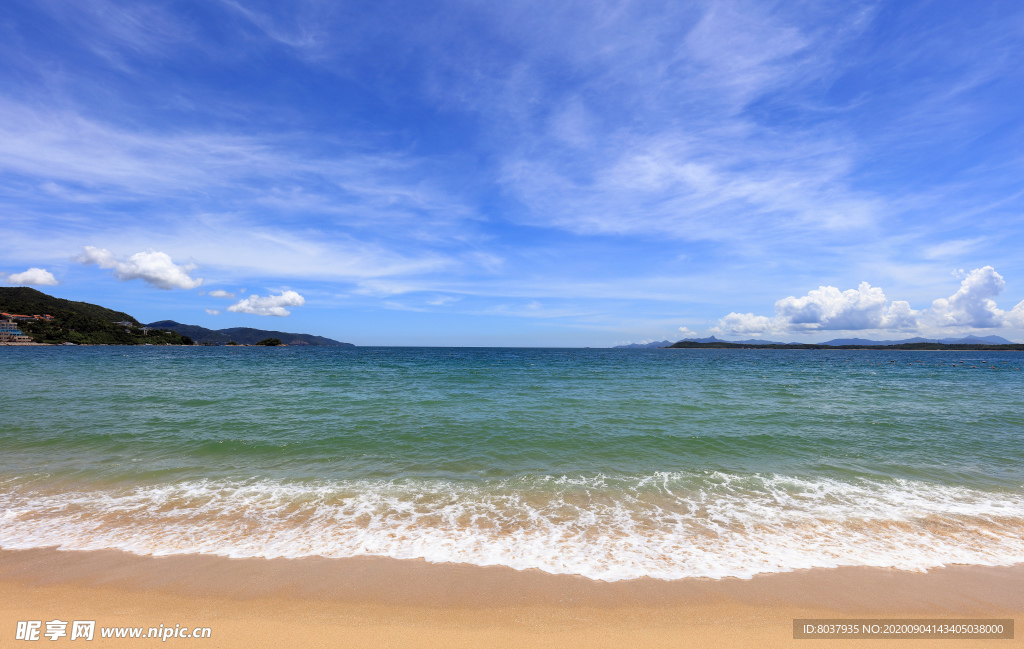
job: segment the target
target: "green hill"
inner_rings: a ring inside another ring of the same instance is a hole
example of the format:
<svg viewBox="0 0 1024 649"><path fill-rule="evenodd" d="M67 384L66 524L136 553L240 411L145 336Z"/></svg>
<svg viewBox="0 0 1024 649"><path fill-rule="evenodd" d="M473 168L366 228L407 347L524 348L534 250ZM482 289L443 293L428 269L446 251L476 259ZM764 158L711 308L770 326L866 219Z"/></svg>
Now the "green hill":
<svg viewBox="0 0 1024 649"><path fill-rule="evenodd" d="M142 344L225 344L230 341L242 344L255 344L268 339L278 339L288 345L333 346L355 347L350 344L315 335L264 330L242 327L214 330L192 325L184 325L171 320L160 321L143 326L138 320L128 314L93 304L57 298L28 287L0 287L0 311L13 314L54 316L52 321L19 321L20 330L38 343L115 344L137 345Z"/></svg>
<svg viewBox="0 0 1024 649"><path fill-rule="evenodd" d="M288 345L331 346L354 347L354 345L315 335L240 327L212 330L200 326L183 324L169 319L148 324L152 327L172 330L189 337L200 344L208 344L223 345L231 341L241 344L256 344L261 341L271 338L276 338Z"/></svg>
<svg viewBox="0 0 1024 649"><path fill-rule="evenodd" d="M193 340L176 332L168 330L145 331L138 321L130 315L93 304L57 298L28 287L0 287L0 311L14 314L33 315L49 314L54 317L52 321L23 321L19 323L21 331L39 343L113 344L128 345L153 344L191 345ZM126 325L117 322L131 323Z"/></svg>
<svg viewBox="0 0 1024 649"><path fill-rule="evenodd" d="M92 318L108 322L129 321L141 326L139 322L127 314L89 303L72 301L50 296L35 289L24 287L0 287L0 311L21 314L46 314L65 319L75 317Z"/></svg>

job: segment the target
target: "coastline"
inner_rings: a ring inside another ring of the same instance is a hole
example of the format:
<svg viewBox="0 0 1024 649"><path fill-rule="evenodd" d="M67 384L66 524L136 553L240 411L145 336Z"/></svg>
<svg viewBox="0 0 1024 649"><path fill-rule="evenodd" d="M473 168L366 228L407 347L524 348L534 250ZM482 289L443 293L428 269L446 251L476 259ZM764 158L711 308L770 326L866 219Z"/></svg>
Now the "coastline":
<svg viewBox="0 0 1024 649"><path fill-rule="evenodd" d="M853 351L919 352L1024 352L1024 344L1015 343L1007 345L978 345L934 344L930 343L901 345L852 346L846 345L836 346L812 344L758 345L730 343L698 343L692 345L651 348L646 351L662 349L735 350L833 351L855 352ZM0 342L0 346L17 346L134 347L150 346L159 347L263 347L262 345L247 343L234 345L216 344L195 344L191 345L163 343L158 344L128 343L75 343L69 346L64 343L12 342ZM281 343L275 347L352 348L356 345L314 345ZM623 349L615 347L602 348L582 347L567 347L565 348L535 348L542 349ZM473 349L477 347L452 347L459 349ZM420 346L399 346L399 348L416 348ZM506 349L521 349L514 347L510 347ZM427 350L433 347L422 347ZM489 349L487 346L478 349Z"/></svg>
<svg viewBox="0 0 1024 649"><path fill-rule="evenodd" d="M1024 614L1024 563L1008 567L954 566L921 573L875 568L814 569L759 575L752 578L657 580L648 578L610 583L527 570L369 557L349 559L233 559L202 555L145 557L114 550L68 551L41 549L0 551L0 630L12 634L18 620L95 619L98 626L190 625L211 627L216 647L348 646L457 647L563 647L731 647L846 646L837 640L793 641L793 618L1015 618ZM894 640L859 640L857 647L895 646ZM96 646L128 646L124 640L95 638ZM914 646L951 646L947 640L915 640ZM957 642L957 646L991 646L978 640Z"/></svg>
<svg viewBox="0 0 1024 649"><path fill-rule="evenodd" d="M0 342L0 346L51 346L66 347L64 346L85 347L103 346L112 347L143 347L148 345L142 344L123 344L101 343L75 343L70 345L63 343L49 343L27 342L16 343L4 342ZM162 347L201 347L202 345L163 344L152 344L147 346ZM256 346L254 345L238 345L241 346ZM280 345L284 347L289 345Z"/></svg>

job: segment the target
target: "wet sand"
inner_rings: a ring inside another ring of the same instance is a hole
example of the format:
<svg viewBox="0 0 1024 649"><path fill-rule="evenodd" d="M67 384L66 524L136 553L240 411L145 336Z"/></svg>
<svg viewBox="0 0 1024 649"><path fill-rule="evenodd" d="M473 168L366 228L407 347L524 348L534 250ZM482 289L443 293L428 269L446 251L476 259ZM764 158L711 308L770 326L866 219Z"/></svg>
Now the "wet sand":
<svg viewBox="0 0 1024 649"><path fill-rule="evenodd" d="M372 558L344 559L233 559L205 556L140 557L116 551L72 552L38 549L0 551L0 637L13 638L18 620L95 620L98 626L210 626L211 639L168 638L167 643L219 647L891 647L990 647L1023 645L1019 631L1015 640L793 640L794 618L1023 618L1024 609L1024 564L1011 567L956 566L924 573L868 568L817 569L739 579L634 580L610 583L504 568ZM159 643L158 639L99 639L85 646L130 646Z"/></svg>

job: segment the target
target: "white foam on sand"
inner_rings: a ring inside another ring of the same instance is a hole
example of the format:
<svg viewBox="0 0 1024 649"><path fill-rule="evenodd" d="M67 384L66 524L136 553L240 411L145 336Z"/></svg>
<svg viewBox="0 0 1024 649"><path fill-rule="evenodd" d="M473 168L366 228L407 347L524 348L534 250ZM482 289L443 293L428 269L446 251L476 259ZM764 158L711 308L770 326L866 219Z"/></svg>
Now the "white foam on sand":
<svg viewBox="0 0 1024 649"><path fill-rule="evenodd" d="M634 578L737 577L815 567L876 566L919 571L950 564L1005 565L1024 562L1024 493L992 492L906 481L846 481L765 475L741 476L711 472L702 474L657 473L631 477L531 477L476 483L439 480L296 482L274 481L197 481L172 484L58 491L37 485L8 485L0 497L0 547L7 549L54 547L70 550L117 549L145 555L200 553L233 557L374 556L536 569L609 581Z"/></svg>

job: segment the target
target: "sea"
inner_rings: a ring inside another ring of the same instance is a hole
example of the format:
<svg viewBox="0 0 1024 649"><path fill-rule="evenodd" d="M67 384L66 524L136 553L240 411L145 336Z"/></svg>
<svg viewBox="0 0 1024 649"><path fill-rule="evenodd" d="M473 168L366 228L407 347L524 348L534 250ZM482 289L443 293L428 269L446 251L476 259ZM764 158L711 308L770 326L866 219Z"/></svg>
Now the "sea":
<svg viewBox="0 0 1024 649"><path fill-rule="evenodd" d="M922 571L953 564L1004 565L1024 562L1024 358L1020 352L833 350L212 347L0 347L0 548L117 549L141 555L206 554L233 557L383 557L531 569L603 580L740 577L818 567L873 566Z"/></svg>

